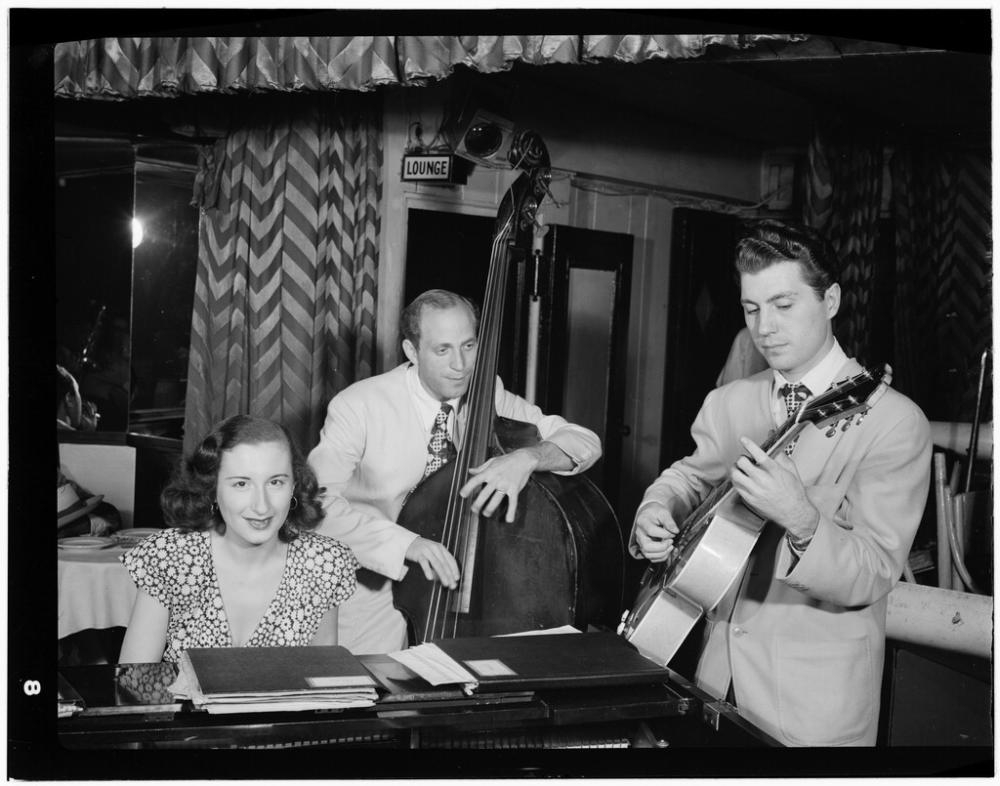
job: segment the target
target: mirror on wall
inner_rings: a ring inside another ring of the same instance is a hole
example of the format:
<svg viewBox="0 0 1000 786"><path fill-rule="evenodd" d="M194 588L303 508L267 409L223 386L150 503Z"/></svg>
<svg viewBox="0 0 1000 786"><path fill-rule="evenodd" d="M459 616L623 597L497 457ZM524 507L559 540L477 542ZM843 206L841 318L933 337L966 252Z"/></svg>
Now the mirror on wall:
<svg viewBox="0 0 1000 786"><path fill-rule="evenodd" d="M134 185L134 147L126 140L88 138L56 138L55 233L57 362L73 374L81 389L82 396L92 409L97 431L125 431L128 427L132 258L131 225Z"/></svg>
<svg viewBox="0 0 1000 786"><path fill-rule="evenodd" d="M173 145L144 145L137 147L132 246L132 391L129 418L130 431L180 439L182 434L192 310L198 249L198 209L191 204L196 168L196 151L194 147Z"/></svg>
<svg viewBox="0 0 1000 786"><path fill-rule="evenodd" d="M198 209L191 204L197 157L195 145L180 143L133 143L129 140L62 137L56 139L56 234L57 362L76 376L86 408L97 415L83 426L101 432L129 432L181 438L197 252Z"/></svg>

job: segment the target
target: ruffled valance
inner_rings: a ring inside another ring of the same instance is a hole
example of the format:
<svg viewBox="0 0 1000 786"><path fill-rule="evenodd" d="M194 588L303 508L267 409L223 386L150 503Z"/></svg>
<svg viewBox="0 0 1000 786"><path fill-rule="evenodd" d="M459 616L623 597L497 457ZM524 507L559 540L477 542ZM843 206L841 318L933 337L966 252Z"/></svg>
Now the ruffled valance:
<svg viewBox="0 0 1000 786"><path fill-rule="evenodd" d="M106 38L56 44L54 55L55 94L61 97L118 100L216 92L265 91L319 91L340 90L369 91L385 84L417 85L447 77L459 64L486 74L509 69L517 62L539 65L555 63L591 63L609 59L633 64L656 58L689 58L702 56L710 45L749 48L762 41L802 41L806 36L773 34L745 35L684 35L384 36Z"/></svg>

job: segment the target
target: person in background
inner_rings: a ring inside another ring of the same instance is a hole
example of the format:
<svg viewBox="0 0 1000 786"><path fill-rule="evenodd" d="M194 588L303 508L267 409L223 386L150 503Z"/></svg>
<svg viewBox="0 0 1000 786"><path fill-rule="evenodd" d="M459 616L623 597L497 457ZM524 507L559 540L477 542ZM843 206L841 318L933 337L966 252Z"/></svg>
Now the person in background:
<svg viewBox="0 0 1000 786"><path fill-rule="evenodd" d="M769 364L754 344L752 335L747 327L743 327L737 333L732 342L729 353L716 381L716 388L738 379L743 379L767 368Z"/></svg>
<svg viewBox="0 0 1000 786"><path fill-rule="evenodd" d="M131 403L135 395L135 381L132 374L129 325L125 319L119 317L112 320L102 329L95 351L95 366L88 368L81 378L80 385L82 394L96 403L102 414L101 428L106 431L126 431L128 427L128 416Z"/></svg>
<svg viewBox="0 0 1000 786"><path fill-rule="evenodd" d="M61 461L57 460L57 537L80 536L106 536L121 528L122 521L118 510L99 495L93 494L66 476ZM93 431L96 426L97 410L90 410L81 398L75 378L62 366L56 365L57 406L56 415L56 431Z"/></svg>
<svg viewBox="0 0 1000 786"><path fill-rule="evenodd" d="M391 581L403 578L408 564L420 566L428 580L436 580L450 589L458 585L459 569L455 559L441 543L432 542L395 523L411 490L426 476L441 466L461 447L467 414L463 402L476 361L478 320L477 308L465 298L445 290L429 290L416 298L401 313L402 347L408 361L386 373L357 382L336 395L329 404L319 443L308 457L322 487L326 488L324 532L351 545L363 567L356 596L341 608L341 642L356 654L398 651L407 645L407 628L402 614L393 607ZM570 475L585 471L601 456L601 444L595 433L542 410L506 390L497 378L495 400L497 415L535 424L542 442L496 457L470 470L471 475L459 492L473 499L472 511L491 516L503 501L508 502L506 521L514 521L518 497L533 472L546 470Z"/></svg>
<svg viewBox="0 0 1000 786"><path fill-rule="evenodd" d="M180 465L173 480L160 497L167 526L120 557L139 589L121 648L120 663L176 661L184 649L196 647L325 645L337 643L337 606L353 594L358 563L348 546L314 532L323 515L315 476L283 427L271 421L240 414L221 422Z"/></svg>
<svg viewBox="0 0 1000 786"><path fill-rule="evenodd" d="M730 592L708 616L705 641L695 676L700 686L717 697L729 697L747 719L788 746L875 745L877 732L884 652L887 596L900 576L923 511L930 480L930 433L926 417L912 401L890 387L860 421L830 437L810 426L800 433L790 456L781 451L771 458L758 446L808 397L862 371L860 364L847 357L834 336L831 323L842 303L836 259L828 244L814 231L772 221L759 222L738 245L735 263L740 279L741 301L751 338L770 368L715 389L708 393L691 429L696 451L667 468L648 488L636 514L629 545L631 554L660 563L669 557L680 522L727 476L744 503L767 521L746 566Z"/></svg>
<svg viewBox="0 0 1000 786"><path fill-rule="evenodd" d="M83 404L78 384L75 378L62 366L56 365L57 400L56 419L56 430L76 430L80 427L83 414Z"/></svg>
<svg viewBox="0 0 1000 786"><path fill-rule="evenodd" d="M76 378L64 367L57 364L56 369L57 393L56 428L62 431L75 431L91 432L95 431L100 417L96 406L92 401L83 399Z"/></svg>
<svg viewBox="0 0 1000 786"><path fill-rule="evenodd" d="M122 528L121 515L116 507L103 499L103 495L96 496L65 476L61 464L57 469L57 538L77 536L107 536Z"/></svg>

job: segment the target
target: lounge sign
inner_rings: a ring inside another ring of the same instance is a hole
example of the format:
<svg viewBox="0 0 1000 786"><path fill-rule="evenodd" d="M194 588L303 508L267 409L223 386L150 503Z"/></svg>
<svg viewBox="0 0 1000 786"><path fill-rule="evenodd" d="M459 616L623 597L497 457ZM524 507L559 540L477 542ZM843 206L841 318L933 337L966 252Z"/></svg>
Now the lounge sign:
<svg viewBox="0 0 1000 786"><path fill-rule="evenodd" d="M454 156L447 154L442 155L403 155L402 181L428 181L451 182L454 171Z"/></svg>

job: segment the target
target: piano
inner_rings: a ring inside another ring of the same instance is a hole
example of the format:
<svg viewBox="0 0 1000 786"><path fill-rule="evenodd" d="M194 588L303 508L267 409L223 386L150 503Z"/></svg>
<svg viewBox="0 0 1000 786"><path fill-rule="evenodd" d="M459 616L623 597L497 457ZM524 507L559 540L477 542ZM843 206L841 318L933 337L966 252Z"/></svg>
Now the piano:
<svg viewBox="0 0 1000 786"><path fill-rule="evenodd" d="M62 667L59 672L74 707L57 720L59 746L71 750L146 749L247 749L309 748L423 750L521 750L602 748L741 747L769 748L780 744L742 717L732 705L711 697L670 669L668 680L656 684L494 692L471 696L455 690L386 694L370 707L320 711L214 714L195 709L189 702L174 698L166 688L176 674L172 663Z"/></svg>

